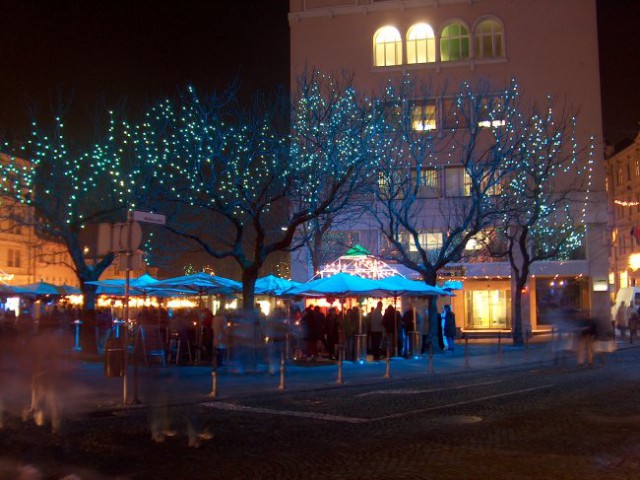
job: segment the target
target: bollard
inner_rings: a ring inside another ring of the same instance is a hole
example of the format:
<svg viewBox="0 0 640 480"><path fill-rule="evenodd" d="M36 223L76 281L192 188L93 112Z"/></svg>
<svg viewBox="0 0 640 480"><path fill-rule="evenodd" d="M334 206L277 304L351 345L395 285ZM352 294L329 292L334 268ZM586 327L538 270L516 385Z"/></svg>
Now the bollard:
<svg viewBox="0 0 640 480"><path fill-rule="evenodd" d="M429 342L429 373L433 373L434 372L433 361L433 343L431 342Z"/></svg>
<svg viewBox="0 0 640 480"><path fill-rule="evenodd" d="M281 352L280 367L280 382L278 388L281 391L285 389L285 352L283 351Z"/></svg>
<svg viewBox="0 0 640 480"><path fill-rule="evenodd" d="M501 364L502 362L502 352L501 337L501 333L499 330L498 335L498 363Z"/></svg>
<svg viewBox="0 0 640 480"><path fill-rule="evenodd" d="M344 351L344 347L342 344L338 344L338 374L336 382L338 384L343 384L343 365Z"/></svg>
<svg viewBox="0 0 640 480"><path fill-rule="evenodd" d="M366 341L367 337L366 334L357 334L356 337L356 359L358 363L363 363L366 356Z"/></svg>
<svg viewBox="0 0 640 480"><path fill-rule="evenodd" d="M465 368L469 368L470 366L469 362L468 343L469 340L467 336L465 334Z"/></svg>
<svg viewBox="0 0 640 480"><path fill-rule="evenodd" d="M82 349L80 345L80 326L81 326L83 322L78 319L73 322L74 325L75 323L75 345L73 349L74 351L78 351L82 350Z"/></svg>
<svg viewBox="0 0 640 480"><path fill-rule="evenodd" d="M391 351L390 344L387 340L386 345L386 356L385 360L386 364L386 368L384 376L384 378L391 378L390 361L390 357Z"/></svg>
<svg viewBox="0 0 640 480"><path fill-rule="evenodd" d="M208 397L215 398L217 397L217 372L218 360L217 351L216 353L215 351L214 356L212 363L212 389Z"/></svg>
<svg viewBox="0 0 640 480"><path fill-rule="evenodd" d="M525 333L525 360L528 359L528 355L529 339L530 333L528 329Z"/></svg>

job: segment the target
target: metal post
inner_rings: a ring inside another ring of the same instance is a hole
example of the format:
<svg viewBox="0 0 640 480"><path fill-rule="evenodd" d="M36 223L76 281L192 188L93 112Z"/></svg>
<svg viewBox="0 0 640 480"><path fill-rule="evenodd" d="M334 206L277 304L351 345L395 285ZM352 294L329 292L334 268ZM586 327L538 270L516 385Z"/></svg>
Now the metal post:
<svg viewBox="0 0 640 480"><path fill-rule="evenodd" d="M127 378L128 334L129 298L130 273L130 269L126 268L125 271L126 275L125 284L125 306L123 332L123 342L124 354L122 383L123 381L123 395L122 399L123 405L127 405L127 399L128 395L127 388ZM135 354L135 339L134 341L134 356Z"/></svg>
<svg viewBox="0 0 640 480"><path fill-rule="evenodd" d="M83 322L79 319L77 319L73 322L75 325L75 345L73 349L74 351L78 351L82 350L81 346L80 345L80 326Z"/></svg>
<svg viewBox="0 0 640 480"><path fill-rule="evenodd" d="M288 330L285 334L285 358L291 360L292 356L291 336L289 331Z"/></svg>
<svg viewBox="0 0 640 480"><path fill-rule="evenodd" d="M502 362L502 352L501 337L501 333L499 330L498 335L498 363L501 364Z"/></svg>
<svg viewBox="0 0 640 480"><path fill-rule="evenodd" d="M366 352L366 334L360 334L356 336L356 358L358 362L362 362Z"/></svg>
<svg viewBox="0 0 640 480"><path fill-rule="evenodd" d="M218 360L217 349L214 348L212 351L213 360L212 358L212 389L209 396L216 399L217 393L217 386L218 374L217 370L218 366Z"/></svg>
<svg viewBox="0 0 640 480"><path fill-rule="evenodd" d="M285 389L285 354L284 349L281 353L280 366L280 382L278 388L281 391Z"/></svg>
<svg viewBox="0 0 640 480"><path fill-rule="evenodd" d="M342 344L338 344L338 376L336 382L338 384L343 384L343 363L344 349L344 345Z"/></svg>
<svg viewBox="0 0 640 480"><path fill-rule="evenodd" d="M434 372L433 359L433 344L430 340L429 345L429 373L433 373Z"/></svg>
<svg viewBox="0 0 640 480"><path fill-rule="evenodd" d="M465 367L468 368L470 367L469 361L468 346L468 338L465 334Z"/></svg>
<svg viewBox="0 0 640 480"><path fill-rule="evenodd" d="M385 360L386 364L386 368L384 376L384 378L391 378L390 361L391 346L387 338L386 347L386 356Z"/></svg>

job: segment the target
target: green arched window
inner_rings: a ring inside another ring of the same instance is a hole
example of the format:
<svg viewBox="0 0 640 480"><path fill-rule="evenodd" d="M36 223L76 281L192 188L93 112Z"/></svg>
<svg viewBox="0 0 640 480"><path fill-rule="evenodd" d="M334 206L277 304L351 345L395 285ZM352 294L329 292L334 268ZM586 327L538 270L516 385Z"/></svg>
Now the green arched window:
<svg viewBox="0 0 640 480"><path fill-rule="evenodd" d="M452 23L443 28L443 30L440 38L440 58L443 62L464 60L469 58L470 54L470 49L469 44L470 40L469 35L469 31L465 26L460 23Z"/></svg>

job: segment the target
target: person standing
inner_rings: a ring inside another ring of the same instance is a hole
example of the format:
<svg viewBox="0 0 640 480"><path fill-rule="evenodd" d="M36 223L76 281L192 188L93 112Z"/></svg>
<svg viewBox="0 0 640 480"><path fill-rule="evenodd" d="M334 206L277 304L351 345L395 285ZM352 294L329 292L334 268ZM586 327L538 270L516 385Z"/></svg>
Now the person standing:
<svg viewBox="0 0 640 480"><path fill-rule="evenodd" d="M454 341L456 334L456 330L455 315L451 309L451 306L447 304L444 307L444 334L446 338L447 345L447 349L452 352L454 351Z"/></svg>
<svg viewBox="0 0 640 480"><path fill-rule="evenodd" d="M626 331L628 324L628 309L625 302L621 302L616 315L616 321L617 325L616 325L620 332L620 336L624 339ZM629 305L632 305L631 301Z"/></svg>
<svg viewBox="0 0 640 480"><path fill-rule="evenodd" d="M379 301L375 309L371 312L370 319L371 355L372 353L374 360L380 360L381 351L380 346L381 346L383 330L383 316L382 309L383 305L381 301Z"/></svg>

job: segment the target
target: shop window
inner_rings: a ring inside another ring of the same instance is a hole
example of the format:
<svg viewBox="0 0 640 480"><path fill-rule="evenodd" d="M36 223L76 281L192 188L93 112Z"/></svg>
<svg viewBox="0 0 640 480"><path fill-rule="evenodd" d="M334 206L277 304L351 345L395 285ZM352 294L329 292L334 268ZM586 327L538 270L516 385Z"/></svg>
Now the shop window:
<svg viewBox="0 0 640 480"><path fill-rule="evenodd" d="M510 290L506 289L504 290L470 290L465 292L465 309L466 313L465 324L465 329L511 329Z"/></svg>
<svg viewBox="0 0 640 480"><path fill-rule="evenodd" d="M470 54L469 47L469 32L467 28L460 23L451 23L443 29L440 40L440 59L444 62L465 60L469 58Z"/></svg>
<svg viewBox="0 0 640 480"><path fill-rule="evenodd" d="M475 55L477 59L495 58L504 57L503 36L503 30L501 24L495 20L485 20L477 25L475 32Z"/></svg>
<svg viewBox="0 0 640 480"><path fill-rule="evenodd" d="M407 53L407 64L418 64L431 62L435 62L436 58L436 54L435 35L432 27L425 23L419 23L414 25L408 30L406 43Z"/></svg>
<svg viewBox="0 0 640 480"><path fill-rule="evenodd" d="M377 30L373 38L374 60L374 65L378 67L385 66L393 66L402 64L402 41L399 31L394 27L388 25Z"/></svg>

